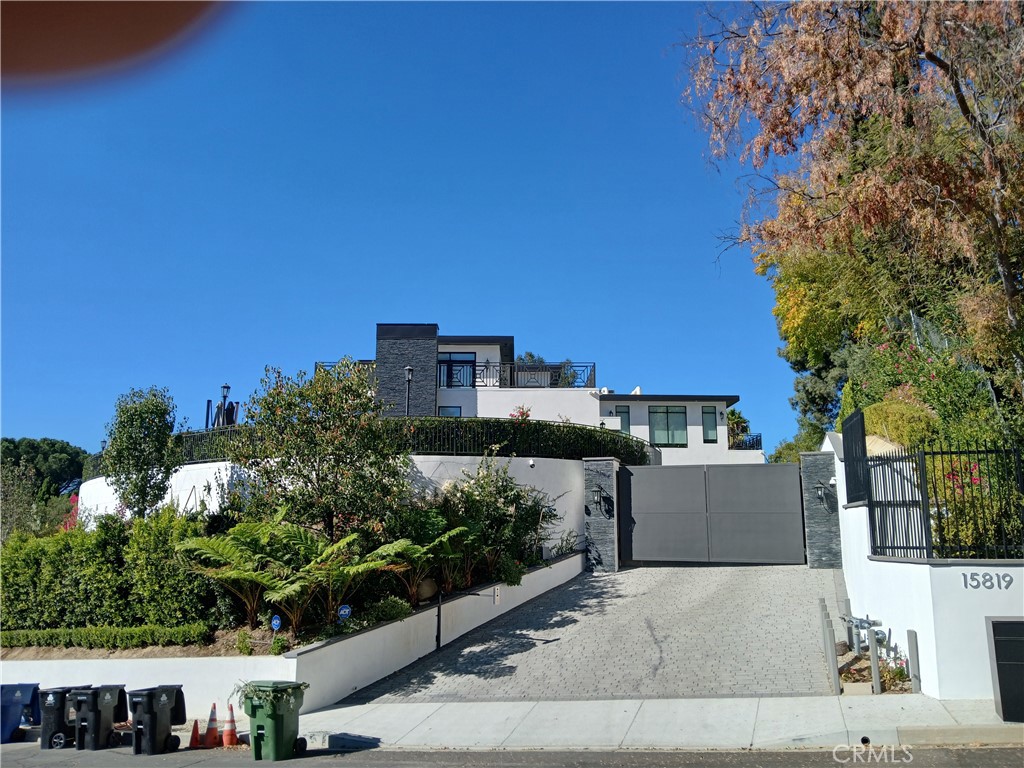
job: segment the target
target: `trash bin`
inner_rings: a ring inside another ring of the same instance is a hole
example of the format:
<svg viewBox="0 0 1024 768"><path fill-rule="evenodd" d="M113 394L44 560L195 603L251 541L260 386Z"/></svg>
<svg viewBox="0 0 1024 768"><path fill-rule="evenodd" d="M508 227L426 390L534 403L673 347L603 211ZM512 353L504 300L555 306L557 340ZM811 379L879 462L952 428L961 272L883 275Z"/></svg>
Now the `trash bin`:
<svg viewBox="0 0 1024 768"><path fill-rule="evenodd" d="M40 749L62 749L68 746L75 740L75 714L72 706L73 700L69 694L76 690L87 690L90 686L76 686L40 690L41 716Z"/></svg>
<svg viewBox="0 0 1024 768"><path fill-rule="evenodd" d="M0 685L0 743L9 743L13 741L21 725L27 709L32 710L28 713L33 723L39 723L40 717L38 690L38 684L4 684Z"/></svg>
<svg viewBox="0 0 1024 768"><path fill-rule="evenodd" d="M77 750L87 749L91 751L120 745L120 736L112 729L115 723L126 721L128 717L127 700L123 684L99 686L87 689L75 689L70 694L72 701L71 705L76 710L75 727L75 746Z"/></svg>
<svg viewBox="0 0 1024 768"><path fill-rule="evenodd" d="M186 723L184 698L181 685L166 685L127 692L133 722L133 754L141 754L152 755L175 751L180 745L180 738L171 733L171 726Z"/></svg>
<svg viewBox="0 0 1024 768"><path fill-rule="evenodd" d="M306 740L298 737L299 713L303 700L304 683L288 681L253 681L246 686L251 693L245 692L243 703L245 713L250 719L250 745L255 760L283 760L302 755L306 749Z"/></svg>

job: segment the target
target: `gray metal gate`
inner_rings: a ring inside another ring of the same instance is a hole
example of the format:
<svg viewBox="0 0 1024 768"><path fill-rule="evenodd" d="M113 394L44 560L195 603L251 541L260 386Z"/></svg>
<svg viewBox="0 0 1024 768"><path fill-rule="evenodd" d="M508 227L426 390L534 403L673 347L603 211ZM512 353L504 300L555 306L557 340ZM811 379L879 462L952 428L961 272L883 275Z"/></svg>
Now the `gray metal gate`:
<svg viewBox="0 0 1024 768"><path fill-rule="evenodd" d="M722 563L799 564L805 563L803 519L799 466L794 464L759 465L656 466L621 468L619 475L619 523L620 559L624 562L699 562Z"/></svg>

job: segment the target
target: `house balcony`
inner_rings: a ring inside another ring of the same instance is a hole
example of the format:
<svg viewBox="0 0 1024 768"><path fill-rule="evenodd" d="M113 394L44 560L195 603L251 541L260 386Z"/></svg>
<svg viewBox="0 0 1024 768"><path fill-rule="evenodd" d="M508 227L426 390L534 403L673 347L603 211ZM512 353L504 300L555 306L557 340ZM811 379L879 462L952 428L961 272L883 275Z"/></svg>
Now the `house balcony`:
<svg viewBox="0 0 1024 768"><path fill-rule="evenodd" d="M596 379L596 365L592 363L527 364L523 363L478 363L447 361L437 363L437 387L443 389L455 389L492 387L509 388L594 388Z"/></svg>
<svg viewBox="0 0 1024 768"><path fill-rule="evenodd" d="M762 450L762 437L761 433L743 433L729 436L729 450L743 450L758 451Z"/></svg>

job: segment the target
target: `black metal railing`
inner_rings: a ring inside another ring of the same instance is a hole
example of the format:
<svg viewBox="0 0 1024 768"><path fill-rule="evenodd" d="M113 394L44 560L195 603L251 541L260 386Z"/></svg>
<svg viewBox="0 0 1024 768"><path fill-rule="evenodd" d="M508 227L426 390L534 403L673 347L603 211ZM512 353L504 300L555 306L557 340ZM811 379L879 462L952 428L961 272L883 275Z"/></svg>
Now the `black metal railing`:
<svg viewBox="0 0 1024 768"><path fill-rule="evenodd" d="M762 435L759 433L742 433L729 436L729 450L762 450Z"/></svg>
<svg viewBox="0 0 1024 768"><path fill-rule="evenodd" d="M481 363L442 361L437 364L437 387L443 388L503 387L508 388L520 387L539 388L593 388L596 381L596 363L584 363L537 364L529 363Z"/></svg>
<svg viewBox="0 0 1024 768"><path fill-rule="evenodd" d="M963 446L934 445L865 458L870 477L869 508L872 554L905 558L1024 559L1024 465L1021 446L995 446L982 444Z"/></svg>
<svg viewBox="0 0 1024 768"><path fill-rule="evenodd" d="M863 412L857 409L842 422L842 437L844 472L846 481L847 503L862 503L868 501L870 489L870 475L867 464L866 433Z"/></svg>
<svg viewBox="0 0 1024 768"><path fill-rule="evenodd" d="M598 457L616 457L626 465L646 465L652 462L652 448L645 441L616 431L581 425L529 420L477 418L397 417L380 420L395 446L414 454L479 455L490 452L500 456L527 456L539 458L575 459ZM230 443L235 440L254 439L255 432L245 424L197 432L180 433L174 436L183 464L228 460ZM95 454L84 461L83 481L102 475L102 454Z"/></svg>

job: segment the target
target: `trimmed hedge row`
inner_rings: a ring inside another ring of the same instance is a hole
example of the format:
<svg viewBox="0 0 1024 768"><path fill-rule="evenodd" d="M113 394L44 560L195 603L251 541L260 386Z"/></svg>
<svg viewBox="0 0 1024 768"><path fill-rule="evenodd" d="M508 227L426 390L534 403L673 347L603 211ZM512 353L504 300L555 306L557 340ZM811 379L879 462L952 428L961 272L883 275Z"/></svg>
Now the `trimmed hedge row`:
<svg viewBox="0 0 1024 768"><path fill-rule="evenodd" d="M137 627L93 627L58 629L7 630L0 632L0 643L5 647L23 647L28 646L102 648L107 649L126 649L150 646L184 645L205 644L212 638L212 630L204 623L194 623L183 626L170 628L153 625Z"/></svg>
<svg viewBox="0 0 1024 768"><path fill-rule="evenodd" d="M215 623L219 620L218 593L208 579L185 568L174 549L176 542L204 533L204 523L177 516L173 508L161 510L148 518L127 522L109 514L99 517L93 530L76 529L41 538L14 536L4 543L0 557L0 625L6 630L94 627L182 626L197 622Z"/></svg>

